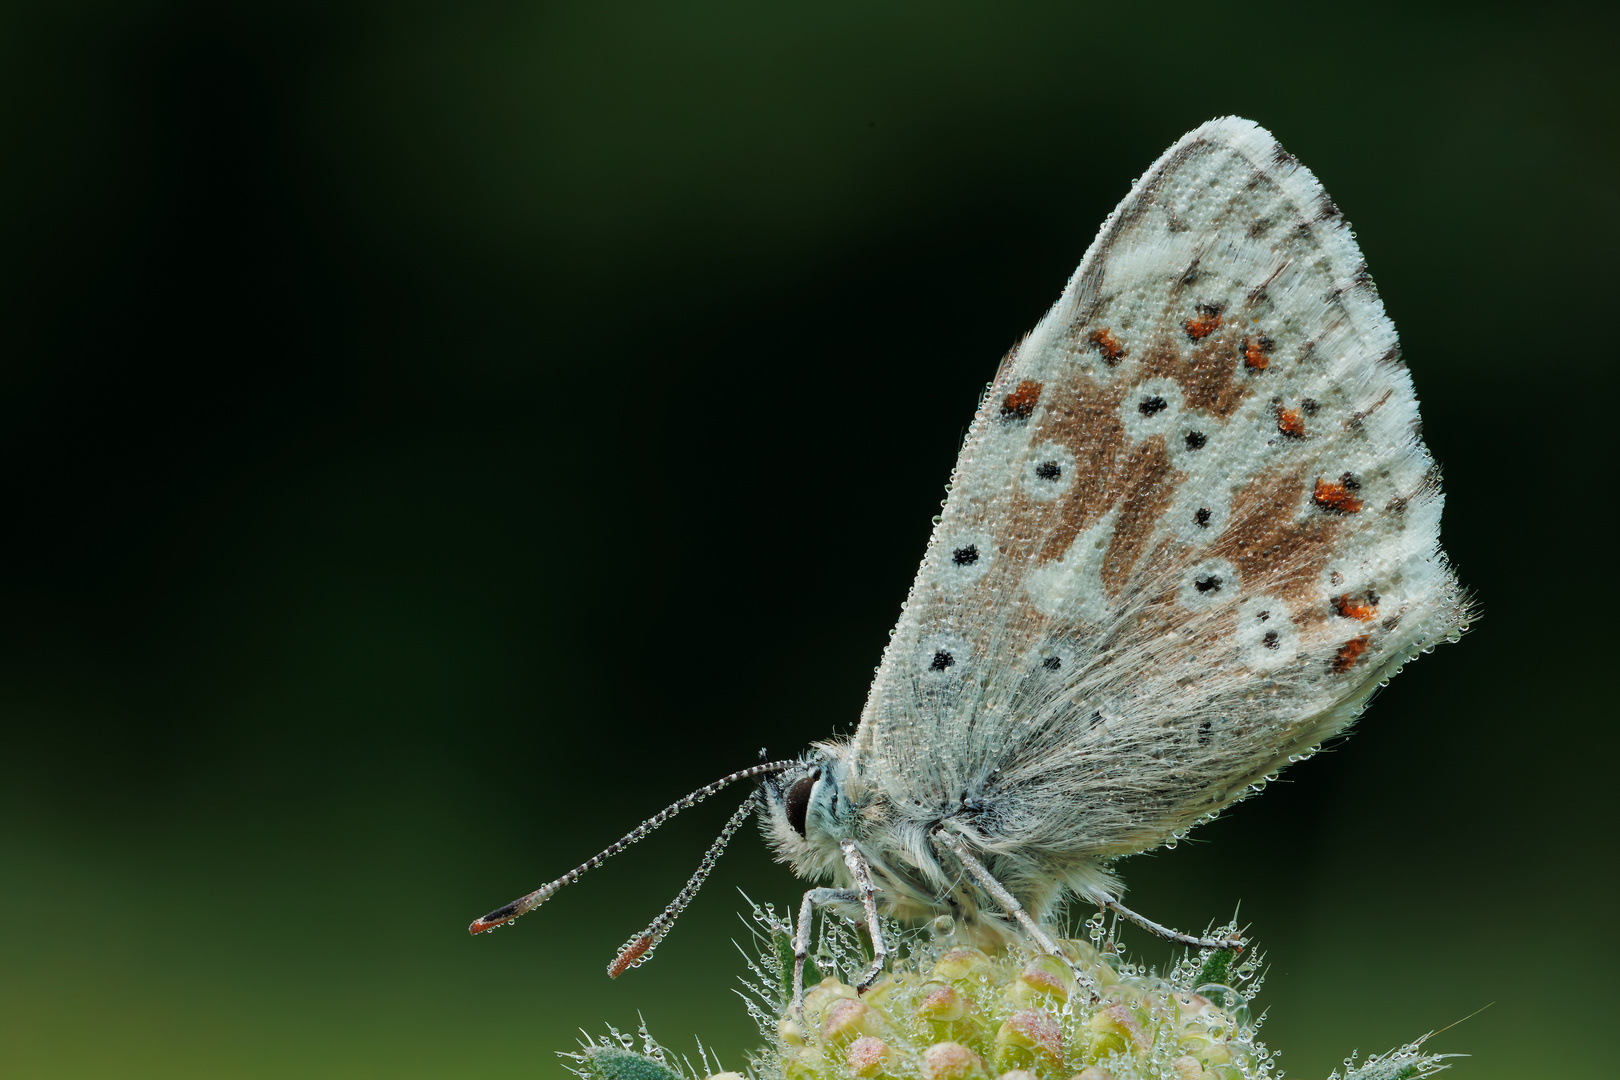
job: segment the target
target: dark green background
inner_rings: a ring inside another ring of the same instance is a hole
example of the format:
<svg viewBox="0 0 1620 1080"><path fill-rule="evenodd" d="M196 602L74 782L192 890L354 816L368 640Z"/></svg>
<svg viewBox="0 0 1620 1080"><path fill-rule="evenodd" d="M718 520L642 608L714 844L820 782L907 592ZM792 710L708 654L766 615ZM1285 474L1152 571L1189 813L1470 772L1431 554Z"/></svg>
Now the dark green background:
<svg viewBox="0 0 1620 1080"><path fill-rule="evenodd" d="M699 782L851 725L923 544L961 433L999 357L1051 304L1106 213L1165 146L1204 119L1234 111L1263 123L1319 175L1353 223L1403 341L1449 493L1444 541L1487 612L1473 635L1414 666L1379 699L1359 735L1175 850L1124 865L1139 909L1192 928L1242 907L1272 959L1266 1034L1291 1076L1322 1077L1351 1049L1380 1050L1496 1003L1432 1045L1471 1053L1458 1078L1613 1076L1617 965L1613 668L1617 179L1615 25L1583 9L1305 5L720 4L693 6L493 3L12 4L0 11L0 801L0 1073L33 1077L555 1077L577 1030L646 1020L677 1047L699 1034L734 1068L754 1040L733 987L739 886L781 903L801 889L748 833L651 966L609 983L602 967L683 881L735 798L703 806L508 931L469 940L468 920L551 877Z"/></svg>

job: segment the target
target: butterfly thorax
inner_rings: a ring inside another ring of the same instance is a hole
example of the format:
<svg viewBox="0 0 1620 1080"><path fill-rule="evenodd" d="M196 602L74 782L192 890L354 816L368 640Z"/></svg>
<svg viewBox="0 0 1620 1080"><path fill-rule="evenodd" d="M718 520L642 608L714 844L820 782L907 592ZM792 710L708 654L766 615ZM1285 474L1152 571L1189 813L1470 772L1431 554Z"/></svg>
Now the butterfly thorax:
<svg viewBox="0 0 1620 1080"><path fill-rule="evenodd" d="M948 913L966 928L977 926L988 938L1003 937L1009 932L995 904L942 858L932 836L941 829L966 837L1028 908L1043 920L1052 913L1063 887L1082 894L1113 886L1113 879L1091 859L1054 859L1049 853L1028 849L1003 831L997 811L998 793L992 784L969 785L936 800L896 802L884 788L864 780L851 765L851 745L825 742L806 755L802 770L765 781L764 831L779 861L789 864L800 876L848 887L851 883L841 844L850 840L871 868L883 913L907 921Z"/></svg>

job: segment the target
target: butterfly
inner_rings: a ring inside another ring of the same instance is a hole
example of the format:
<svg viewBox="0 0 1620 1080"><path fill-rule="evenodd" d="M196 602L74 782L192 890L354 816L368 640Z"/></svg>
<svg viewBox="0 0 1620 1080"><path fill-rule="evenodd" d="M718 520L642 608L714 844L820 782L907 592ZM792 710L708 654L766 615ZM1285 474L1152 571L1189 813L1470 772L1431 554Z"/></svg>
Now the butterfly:
<svg viewBox="0 0 1620 1080"><path fill-rule="evenodd" d="M853 736L816 743L804 756L746 768L686 796L571 873L473 922L473 934L512 920L681 811L733 782L760 777L681 893L608 967L612 976L644 962L705 879L728 840L756 810L775 855L805 879L836 882L806 891L797 922L795 998L799 1000L813 908L852 910L870 930L875 954L862 988L881 975L887 954L879 916L912 919L944 914L988 934L1021 935L1036 949L1061 957L1050 930L1069 899L1112 910L1170 940L1201 948L1240 947L1240 939L1182 935L1124 907L1116 861L1173 842L1351 726L1375 690L1412 658L1465 632L1473 610L1437 540L1443 501L1437 467L1420 437L1417 402L1396 338L1347 222L1313 175L1254 122L1226 116L1185 135L1142 175L1104 224L1053 309L1003 359L964 440L943 507Z"/></svg>

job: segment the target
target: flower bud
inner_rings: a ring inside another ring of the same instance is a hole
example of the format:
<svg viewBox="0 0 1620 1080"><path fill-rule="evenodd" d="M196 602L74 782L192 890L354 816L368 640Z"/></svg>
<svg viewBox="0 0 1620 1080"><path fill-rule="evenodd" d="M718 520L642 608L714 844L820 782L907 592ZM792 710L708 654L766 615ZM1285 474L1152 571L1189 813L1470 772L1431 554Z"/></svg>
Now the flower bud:
<svg viewBox="0 0 1620 1080"><path fill-rule="evenodd" d="M1189 1056L1181 1056L1171 1060L1170 1067L1177 1080L1200 1080L1203 1074L1202 1064L1196 1058Z"/></svg>
<svg viewBox="0 0 1620 1080"><path fill-rule="evenodd" d="M862 1078L873 1078L885 1072L885 1068L893 1054L889 1047L880 1039L863 1035L854 1040L846 1050L846 1063L851 1072Z"/></svg>
<svg viewBox="0 0 1620 1080"><path fill-rule="evenodd" d="M1040 957L1023 967L1014 985L1014 995L1019 1004L1030 1006L1048 1005L1060 1006L1067 1001L1074 984L1074 975L1065 962L1053 957Z"/></svg>
<svg viewBox="0 0 1620 1080"><path fill-rule="evenodd" d="M1139 1022L1130 1010L1119 1002L1107 1006L1092 1017L1087 1026L1090 1034L1088 1056L1095 1060L1114 1052L1128 1053L1134 1051L1146 1052L1152 1045L1152 1040L1146 1037Z"/></svg>
<svg viewBox="0 0 1620 1080"><path fill-rule="evenodd" d="M936 985L930 987L926 994L916 1007L916 1014L922 1019L938 1022L952 1022L961 1020L966 1015L966 1001L951 985Z"/></svg>
<svg viewBox="0 0 1620 1080"><path fill-rule="evenodd" d="M820 1029L823 1042L835 1045L844 1045L867 1032L870 1007L861 1001L844 999L833 1002L826 1012Z"/></svg>
<svg viewBox="0 0 1620 1080"><path fill-rule="evenodd" d="M1002 1069L1024 1069L1038 1066L1044 1069L1060 1065L1063 1059L1062 1030L1056 1018L1042 1008L1017 1011L1001 1025L995 1037L995 1064Z"/></svg>
<svg viewBox="0 0 1620 1080"><path fill-rule="evenodd" d="M987 1076L984 1063L980 1055L957 1042L941 1042L927 1048L922 1055L922 1080L971 1080Z"/></svg>
<svg viewBox="0 0 1620 1080"><path fill-rule="evenodd" d="M968 979L987 972L995 966L989 955L978 949L969 947L958 947L948 950L934 965L933 972L936 978L952 981Z"/></svg>

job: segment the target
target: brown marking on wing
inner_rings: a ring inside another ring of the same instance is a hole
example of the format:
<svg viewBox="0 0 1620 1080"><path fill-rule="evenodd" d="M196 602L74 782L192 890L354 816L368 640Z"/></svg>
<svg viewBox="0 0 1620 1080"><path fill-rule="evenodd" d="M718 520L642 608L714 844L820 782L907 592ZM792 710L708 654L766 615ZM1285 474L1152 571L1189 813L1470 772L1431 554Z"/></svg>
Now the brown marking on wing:
<svg viewBox="0 0 1620 1080"><path fill-rule="evenodd" d="M1062 558L1078 534L1108 512L1123 493L1125 481L1122 459L1126 448L1124 430L1119 418L1120 397L1117 392L1105 390L1089 380L1075 380L1072 384L1051 388L1048 404L1031 439L1033 443L1051 441L1065 446L1076 458L1070 487L1060 499L1039 504L1019 493L1008 510L1007 534L1029 538L1029 553L1041 563Z"/></svg>
<svg viewBox="0 0 1620 1080"><path fill-rule="evenodd" d="M1131 452L1123 470L1123 491L1111 541L1104 558L1101 575L1104 586L1110 594L1117 595L1123 587L1153 532L1155 526L1168 507L1175 488L1183 475L1172 468L1164 436L1153 436Z"/></svg>
<svg viewBox="0 0 1620 1080"><path fill-rule="evenodd" d="M1000 415L1003 420L1018 419L1028 419L1032 414L1041 396L1042 384L1032 379L1026 379L1019 383L1013 392L1005 397L1000 408Z"/></svg>
<svg viewBox="0 0 1620 1080"><path fill-rule="evenodd" d="M1299 411L1282 408L1277 409L1277 428L1285 436L1295 439L1304 439L1306 434L1304 420Z"/></svg>
<svg viewBox="0 0 1620 1080"><path fill-rule="evenodd" d="M1159 341L1143 355L1142 362L1145 375L1170 378L1180 386L1186 408L1204 410L1223 420L1229 417L1251 390L1236 379L1237 353L1226 335L1218 335L1192 348L1190 355L1184 356L1175 339L1167 338Z"/></svg>
<svg viewBox="0 0 1620 1080"><path fill-rule="evenodd" d="M1335 609L1340 616L1365 622L1373 620L1377 615L1378 602L1374 594L1369 593L1366 597L1358 598L1345 594L1335 598L1333 602Z"/></svg>
<svg viewBox="0 0 1620 1080"><path fill-rule="evenodd" d="M1037 551L1055 528L1070 536L1108 510L1118 495L1110 478L1123 447L1123 429L1119 419L1119 397L1083 375L1039 385L1033 395L1016 385L1005 366L993 392L981 406L975 438L985 442L1014 436L1031 448L1045 442L1058 442L1074 453L1077 463L1069 490L1058 500L1033 500L1015 478L1010 486L965 502L960 487L945 515L948 528L990 533L992 544L979 549L991 562L979 580L945 590L944 579L936 580L933 588L913 598L911 610L925 626L953 612L968 617L954 624L979 655L1001 655L1031 647L1047 632L1051 620L1034 608L1019 585ZM1009 405L1014 416L1018 407L1037 393L1040 405L1038 420L1030 410L1032 429L1018 435L996 421Z"/></svg>
<svg viewBox="0 0 1620 1080"><path fill-rule="evenodd" d="M1198 306L1196 315L1184 323L1184 328L1188 337L1194 340L1200 340L1207 337L1222 326L1222 308L1217 305L1204 304Z"/></svg>
<svg viewBox="0 0 1620 1080"><path fill-rule="evenodd" d="M1300 492L1306 483L1302 469L1274 469L1260 475L1235 496L1228 525L1210 548L1210 555L1228 559L1240 569L1244 591L1269 590L1281 594L1295 611L1319 610L1322 599L1318 583L1330 560L1341 521L1320 515L1299 515Z"/></svg>
<svg viewBox="0 0 1620 1080"><path fill-rule="evenodd" d="M1362 508L1364 502L1352 493L1360 487L1347 472L1337 481L1326 481L1320 478L1316 478L1312 500L1315 505L1325 511L1338 514L1347 514L1359 512Z"/></svg>
<svg viewBox="0 0 1620 1080"><path fill-rule="evenodd" d="M1269 366L1271 353L1275 350L1275 342L1264 334L1251 338L1244 338L1242 345L1245 367L1251 370L1264 370Z"/></svg>
<svg viewBox="0 0 1620 1080"><path fill-rule="evenodd" d="M1103 359L1111 366L1115 365L1126 355L1126 351L1118 339L1109 328L1102 328L1091 332L1087 339L1091 345L1095 347Z"/></svg>
<svg viewBox="0 0 1620 1080"><path fill-rule="evenodd" d="M1345 673L1354 665L1368 648L1370 643L1370 635L1362 635L1346 642L1339 647L1331 666L1331 670L1337 674Z"/></svg>
<svg viewBox="0 0 1620 1080"><path fill-rule="evenodd" d="M961 487L946 511L945 523L953 530L971 529L990 536L990 544L979 547L979 557L990 561L985 573L974 582L947 588L944 579L935 579L932 588L912 598L911 610L925 626L956 613L955 632L964 633L976 656L1020 653L1042 637L1050 620L1035 609L1019 586L1041 538L1062 518L1061 500L1033 500L1014 478L1012 485L964 502ZM1109 424L1118 429L1118 401L1102 393L1088 378L1040 384L1028 379L1015 386L1004 368L1001 380L981 407L976 438L991 446L991 440L1012 437L1033 447L1047 441L1060 441L1072 449L1081 463L1071 483L1082 485L1093 465L1083 448L1107 437ZM1017 417L1022 406L1032 418L1037 399L1042 405L1035 429L1016 436L996 419ZM1108 450L1092 449L1097 456L1106 457Z"/></svg>

